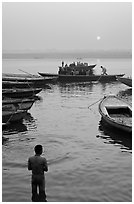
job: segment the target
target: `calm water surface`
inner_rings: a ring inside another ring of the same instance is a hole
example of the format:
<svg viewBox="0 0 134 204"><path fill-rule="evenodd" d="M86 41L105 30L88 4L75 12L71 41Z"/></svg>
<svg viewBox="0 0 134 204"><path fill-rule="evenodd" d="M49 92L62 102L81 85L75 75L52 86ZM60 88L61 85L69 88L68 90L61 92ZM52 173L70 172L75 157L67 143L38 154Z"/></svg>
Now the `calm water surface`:
<svg viewBox="0 0 134 204"><path fill-rule="evenodd" d="M49 202L132 202L132 138L126 134L123 135L118 132L108 128L102 124L101 117L98 111L98 102L89 108L87 107L93 103L96 102L106 94L117 94L131 103L132 101L132 90L128 87L118 82L110 83L99 83L59 84L51 85L51 89L43 89L39 94L40 100L36 101L25 118L22 123L11 125L3 131L3 136L6 140L3 140L2 152L3 170L2 174L3 184L2 186L3 202L31 202L31 192L30 179L31 173L27 169L27 160L29 156L33 155L33 149L36 144L42 144L45 150L42 155L47 157L49 167L49 171L46 175L46 188L47 198ZM61 60L53 59L47 60L3 60L3 72L21 73L18 70L19 68L35 74L39 71L50 72L56 73L57 67L61 64ZM84 61L93 63L97 63L96 72L100 72L99 64L101 64L107 67L108 73L126 73L126 75L131 76L131 60L127 59L112 59L92 60L88 59Z"/></svg>

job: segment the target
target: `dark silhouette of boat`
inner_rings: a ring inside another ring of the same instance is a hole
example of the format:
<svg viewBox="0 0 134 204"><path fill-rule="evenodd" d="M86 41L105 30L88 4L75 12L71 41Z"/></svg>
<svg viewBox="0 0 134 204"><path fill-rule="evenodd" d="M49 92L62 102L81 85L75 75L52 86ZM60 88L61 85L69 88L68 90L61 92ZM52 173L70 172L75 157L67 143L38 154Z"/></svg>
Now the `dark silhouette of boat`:
<svg viewBox="0 0 134 204"><path fill-rule="evenodd" d="M34 86L33 82L26 82L12 81L2 81L2 88L5 89L10 88L8 89L15 88L30 88Z"/></svg>
<svg viewBox="0 0 134 204"><path fill-rule="evenodd" d="M39 93L40 91L41 93L42 88L30 88L26 89L2 89L2 97L5 98L3 97L10 98L27 98L32 97Z"/></svg>
<svg viewBox="0 0 134 204"><path fill-rule="evenodd" d="M2 74L2 88L14 88L12 87L21 88L25 88L32 87L36 88L48 86L47 84L51 83L52 81L52 83L56 80L53 78L45 78L37 75L31 76L19 74Z"/></svg>
<svg viewBox="0 0 134 204"><path fill-rule="evenodd" d="M58 74L43 73L39 72L38 73L43 77L57 77L57 81L60 82L64 83L73 82L84 82L99 81L104 82L115 81L118 79L115 77L119 76L120 77L124 76L124 74L120 74L110 75L107 74L97 75L94 74L94 70L93 69L95 68L96 64L90 65L87 63L83 63L77 62L77 64L75 63L73 63L69 65L65 65L64 67L63 63L59 68Z"/></svg>
<svg viewBox="0 0 134 204"><path fill-rule="evenodd" d="M123 74L107 75L65 75L59 74L55 75L57 74L41 73L39 72L40 75L44 77L48 76L47 77L57 76L57 81L60 82L64 83L65 82L69 83L70 82L88 82L95 81L106 82L115 81L118 79L116 78L117 76L121 77L125 75Z"/></svg>

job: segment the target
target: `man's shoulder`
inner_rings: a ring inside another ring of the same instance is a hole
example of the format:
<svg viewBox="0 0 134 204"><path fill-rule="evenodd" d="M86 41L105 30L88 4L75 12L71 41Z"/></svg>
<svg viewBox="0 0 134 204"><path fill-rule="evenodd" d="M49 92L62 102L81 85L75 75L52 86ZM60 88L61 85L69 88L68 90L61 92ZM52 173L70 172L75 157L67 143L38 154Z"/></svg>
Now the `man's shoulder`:
<svg viewBox="0 0 134 204"><path fill-rule="evenodd" d="M33 156L29 157L29 160L33 160L35 157L36 156Z"/></svg>
<svg viewBox="0 0 134 204"><path fill-rule="evenodd" d="M47 161L45 157L41 156L41 158L40 156L41 160L42 160L46 162Z"/></svg>

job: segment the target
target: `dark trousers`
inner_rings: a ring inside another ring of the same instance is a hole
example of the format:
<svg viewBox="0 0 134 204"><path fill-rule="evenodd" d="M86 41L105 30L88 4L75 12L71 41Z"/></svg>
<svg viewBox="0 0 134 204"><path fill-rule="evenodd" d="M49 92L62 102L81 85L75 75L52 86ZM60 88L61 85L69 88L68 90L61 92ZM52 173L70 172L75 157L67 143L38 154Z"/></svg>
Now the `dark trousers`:
<svg viewBox="0 0 134 204"><path fill-rule="evenodd" d="M46 201L45 184L45 179L44 175L32 175L32 179L31 183L32 187L32 201L35 202L41 202ZM38 188L39 190L39 195L38 192Z"/></svg>

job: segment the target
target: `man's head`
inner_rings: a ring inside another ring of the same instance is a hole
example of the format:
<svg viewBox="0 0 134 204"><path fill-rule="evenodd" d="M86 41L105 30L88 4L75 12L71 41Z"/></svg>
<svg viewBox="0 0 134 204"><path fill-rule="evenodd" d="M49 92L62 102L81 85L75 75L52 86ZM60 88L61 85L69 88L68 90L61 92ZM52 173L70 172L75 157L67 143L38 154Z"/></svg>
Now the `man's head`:
<svg viewBox="0 0 134 204"><path fill-rule="evenodd" d="M40 154L41 156L43 149L42 145L36 145L34 149L36 154Z"/></svg>

